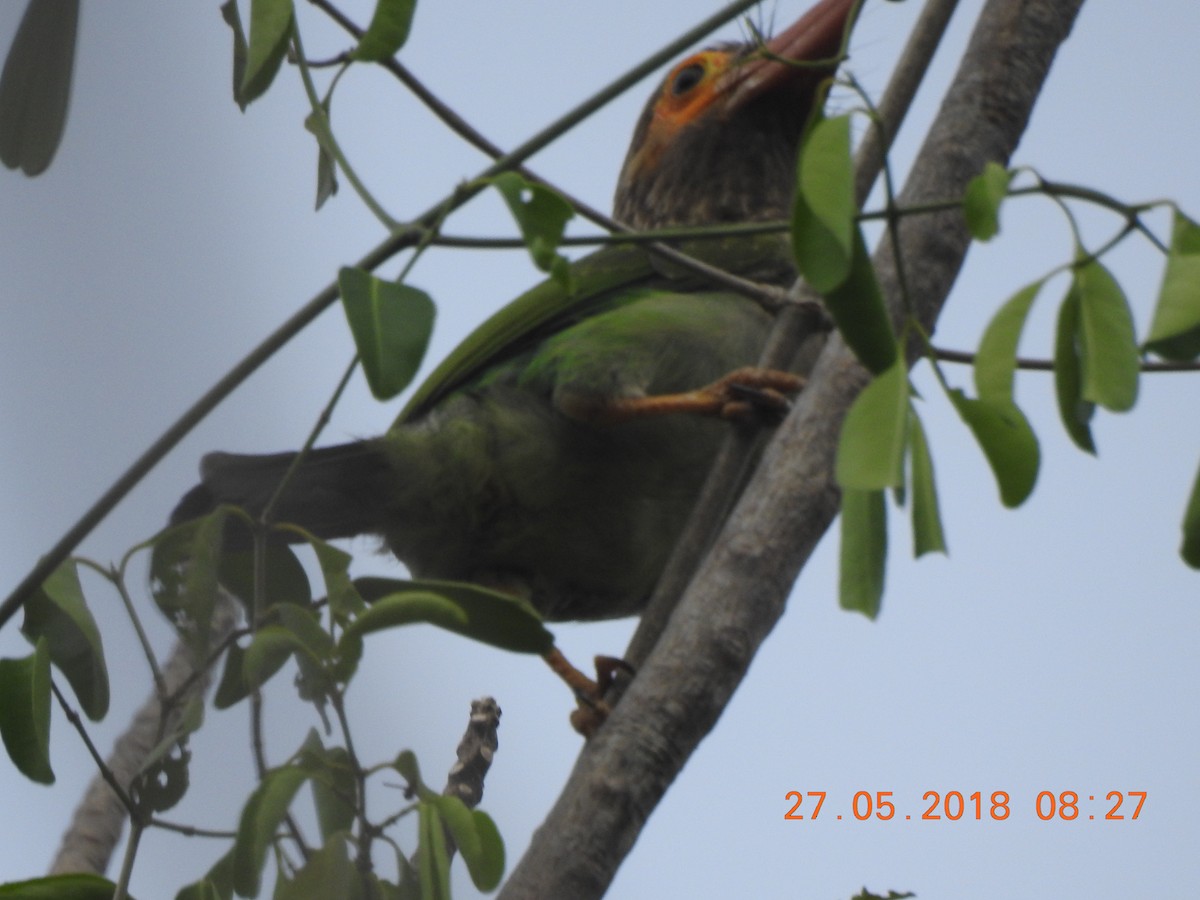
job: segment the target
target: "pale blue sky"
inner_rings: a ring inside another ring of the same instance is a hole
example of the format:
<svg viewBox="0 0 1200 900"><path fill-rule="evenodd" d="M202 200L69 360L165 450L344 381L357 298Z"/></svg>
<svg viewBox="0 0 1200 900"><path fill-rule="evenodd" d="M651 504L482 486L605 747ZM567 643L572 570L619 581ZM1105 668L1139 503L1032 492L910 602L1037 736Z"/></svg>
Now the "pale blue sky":
<svg viewBox="0 0 1200 900"><path fill-rule="evenodd" d="M849 897L863 885L933 897L1185 897L1200 879L1196 848L1200 577L1177 559L1178 523L1200 453L1197 376L1148 376L1133 414L1098 417L1099 459L1075 452L1058 426L1047 376L1021 374L1018 393L1042 442L1043 473L1032 499L1019 511L1002 510L988 469L927 375L918 370L952 556L912 563L906 524L895 515L887 597L876 624L836 609L836 533L825 541L727 713L684 771L618 875L611 896ZM229 98L229 36L213 2L100 4L85 1L71 117L58 158L41 179L0 172L0 266L5 326L0 335L0 584L7 588L178 413L281 320L381 238L380 229L347 189L317 215L312 212L315 147L300 125L306 105L293 72L243 116ZM1131 201L1171 196L1200 216L1196 99L1200 7L1190 0L1137 4L1090 0L1060 56L1016 161ZM515 862L571 767L579 740L565 723L571 699L536 660L509 656L424 628L377 636L350 694L360 753L381 760L411 746L434 783L449 766L473 696L494 694L505 712L485 799ZM496 3L421 4L405 61L456 109L502 146L511 146L717 6L715 2ZM299 445L353 351L336 309L268 365L187 440L82 547L104 562L160 527L207 449L276 450ZM365 70L348 76L335 99L334 124L367 181L399 219L420 211L484 165L382 73ZM1008 206L1000 239L973 252L936 335L941 345L971 350L997 302L1071 255L1068 228L1049 202L1031 199ZM92 767L60 714L52 730L57 786L38 787L0 763L0 881L42 872ZM440 304L433 362L471 327L538 277L523 254L432 252L411 276ZM245 709L213 714L193 745L193 791L170 818L208 827L232 827L251 781ZM533 160L536 169L593 204L605 208L647 83ZM113 713L92 734L106 748L147 691L147 676L116 598L93 580L86 585L106 640L114 685ZM166 897L205 870L225 846L156 833L146 838L132 886L141 899ZM918 7L870 2L854 42L851 70L878 93ZM1102 796L1111 790L1150 792L1140 822L1039 822L1032 803L1041 789ZM983 4L966 0L895 156L901 176ZM917 822L926 790L1011 793L1013 813L1006 822ZM1110 260L1144 330L1160 278L1160 257L1134 241ZM314 723L282 677L270 693L267 752L281 761ZM326 433L329 442L379 432L393 417L356 381ZM632 622L554 628L568 656L622 652ZM849 803L856 791L892 790L905 822L850 822ZM499 202L488 196L453 218L452 232L506 234L512 230ZM1046 356L1061 280L1039 302L1023 353ZM820 821L784 822L789 790L829 792ZM308 52L323 57L346 44L302 3ZM356 573L400 570L360 541ZM7 48L24 4L0 5L0 47ZM0 656L25 655L25 643L11 626L0 634ZM780 0L764 16L790 23L806 3ZM1088 214L1085 233L1098 241L1119 223ZM167 627L147 610L156 646L169 646ZM374 809L401 802L394 791L380 790ZM365 22L369 1L343 4ZM967 370L948 367L957 384L970 384Z"/></svg>

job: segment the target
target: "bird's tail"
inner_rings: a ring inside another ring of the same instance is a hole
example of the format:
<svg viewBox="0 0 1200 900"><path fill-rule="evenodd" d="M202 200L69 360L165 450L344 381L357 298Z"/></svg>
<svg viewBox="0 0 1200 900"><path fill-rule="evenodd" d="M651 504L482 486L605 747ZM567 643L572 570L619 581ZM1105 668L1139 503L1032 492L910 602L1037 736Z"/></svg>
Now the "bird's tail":
<svg viewBox="0 0 1200 900"><path fill-rule="evenodd" d="M324 539L382 532L387 520L388 463L372 442L364 441L311 450L289 479L272 514L273 521L297 524ZM251 515L258 516L275 493L297 454L243 455L214 452L204 457L201 467L201 483L186 494L171 514L172 525L207 514L223 503L245 508Z"/></svg>

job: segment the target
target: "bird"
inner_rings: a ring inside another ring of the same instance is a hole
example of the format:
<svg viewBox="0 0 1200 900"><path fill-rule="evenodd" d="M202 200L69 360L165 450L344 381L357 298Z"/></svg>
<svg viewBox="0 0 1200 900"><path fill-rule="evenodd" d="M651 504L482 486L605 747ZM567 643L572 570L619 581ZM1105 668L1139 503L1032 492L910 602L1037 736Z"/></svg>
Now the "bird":
<svg viewBox="0 0 1200 900"><path fill-rule="evenodd" d="M804 383L798 373L754 368L772 327L773 313L755 301L631 244L608 246L573 263L570 287L552 279L524 294L479 327L415 392L389 429L380 437L310 450L291 474L273 510L275 521L296 523L324 540L374 534L419 578L466 581L523 596L547 621L607 619L635 614L645 605L688 516L730 421L770 419ZM783 220L790 214L798 148L857 3L852 0L823 0L770 40L711 46L674 65L649 99L636 125L615 189L614 217L635 230ZM185 522L229 503L259 515L295 461L296 453L257 455L210 453L201 462L201 482L180 500L171 522ZM780 233L688 240L688 254L764 285L787 286L796 276L787 241Z"/></svg>

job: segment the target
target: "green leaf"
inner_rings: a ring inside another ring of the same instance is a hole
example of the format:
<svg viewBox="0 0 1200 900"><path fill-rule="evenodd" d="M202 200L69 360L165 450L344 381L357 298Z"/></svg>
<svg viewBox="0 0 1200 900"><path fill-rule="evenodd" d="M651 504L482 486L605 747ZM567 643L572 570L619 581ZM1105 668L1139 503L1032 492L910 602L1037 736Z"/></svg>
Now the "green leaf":
<svg viewBox="0 0 1200 900"><path fill-rule="evenodd" d="M433 326L435 307L428 294L411 286L382 280L361 269L344 266L339 273L339 284L344 310L360 356L369 387L378 400L390 399L407 387L416 373L425 354Z"/></svg>
<svg viewBox="0 0 1200 900"><path fill-rule="evenodd" d="M1200 569L1200 472L1198 472L1187 505L1182 525L1183 537L1180 553L1187 564L1193 568Z"/></svg>
<svg viewBox="0 0 1200 900"><path fill-rule="evenodd" d="M285 56L293 25L294 13L292 0L251 0L249 37L247 59L243 76L239 104L243 107L262 95L270 86Z"/></svg>
<svg viewBox="0 0 1200 900"><path fill-rule="evenodd" d="M457 796L434 795L429 801L437 806L440 816L451 834L461 854L475 885L480 891L489 892L498 886L504 870L504 847L496 826L489 816L482 812L469 809Z"/></svg>
<svg viewBox="0 0 1200 900"><path fill-rule="evenodd" d="M254 595L255 583L253 550L234 550L222 552L219 559L218 576L220 584L241 601L247 610L257 610L259 619L278 604L308 606L313 600L312 589L305 569L292 547L284 543L272 540L266 542L263 547L265 576L264 597L259 600L260 606L256 607ZM226 529L243 526L241 520L230 520L225 524ZM246 527L247 543L250 530Z"/></svg>
<svg viewBox="0 0 1200 900"><path fill-rule="evenodd" d="M224 527L231 508L220 507L207 516L168 529L156 537L151 556L151 593L157 605L198 658L206 658L209 652L213 611L219 589L218 573L224 540Z"/></svg>
<svg viewBox="0 0 1200 900"><path fill-rule="evenodd" d="M379 62L390 58L398 52L407 40L410 31L416 0L378 0L370 24L353 52L353 59L368 62Z"/></svg>
<svg viewBox="0 0 1200 900"><path fill-rule="evenodd" d="M861 612L872 620L879 614L884 586L887 546L887 516L885 496L882 490L864 491L848 489L842 491L839 596L840 605L844 610Z"/></svg>
<svg viewBox="0 0 1200 900"><path fill-rule="evenodd" d="M318 146L317 187L315 205L315 209L320 210L326 201L337 193L338 188L336 160L332 148L332 137L328 130L331 112L332 92L320 103L324 113L323 117L311 111L304 121L304 127L317 138Z"/></svg>
<svg viewBox="0 0 1200 900"><path fill-rule="evenodd" d="M492 183L503 197L517 223L533 261L542 271L546 271L569 292L571 288L569 262L557 253L567 223L573 215L573 208L557 192L543 185L528 181L516 172L505 172L491 178Z"/></svg>
<svg viewBox="0 0 1200 900"><path fill-rule="evenodd" d="M231 900L233 893L233 866L234 848L233 846L213 865L202 879L183 889L177 894L175 900Z"/></svg>
<svg viewBox="0 0 1200 900"><path fill-rule="evenodd" d="M979 398L987 401L1012 402L1014 398L1014 378L1019 340L1033 303L1044 283L1044 278L1025 286L1008 299L992 318L985 331L979 345L974 366L974 379Z"/></svg>
<svg viewBox="0 0 1200 900"><path fill-rule="evenodd" d="M33 781L44 784L52 784L55 779L50 763L49 752L50 706L50 655L47 639L39 638L31 656L20 659L0 659L0 736L10 757L20 772Z"/></svg>
<svg viewBox="0 0 1200 900"><path fill-rule="evenodd" d="M951 389L947 394L960 416L973 433L994 473L1004 505L1011 508L1018 506L1029 496L1035 486L1040 462L1040 453L1037 440L1025 416L1016 405L970 398L958 389Z"/></svg>
<svg viewBox="0 0 1200 900"><path fill-rule="evenodd" d="M924 428L915 410L910 407L909 442L910 476L912 499L911 511L914 543L914 556L918 558L926 553L937 552L945 554L947 550L941 521L932 461Z"/></svg>
<svg viewBox="0 0 1200 900"><path fill-rule="evenodd" d="M854 255L855 218L857 211L854 194L854 175L850 149L850 118L849 114L828 119L819 119L810 128L798 159L797 184L792 216L792 246L798 269L813 289L824 295L841 285L849 275Z"/></svg>
<svg viewBox="0 0 1200 900"><path fill-rule="evenodd" d="M356 810L354 800L357 791L354 773L348 753L343 747L320 748L318 737L315 746L305 750L303 762L310 772L313 797L318 823L324 840L329 841L335 834L349 830L355 820Z"/></svg>
<svg viewBox="0 0 1200 900"><path fill-rule="evenodd" d="M874 374L878 375L891 367L897 359L897 339L892 329L881 291L860 229L855 229L853 241L853 256L849 275L838 287L824 294L826 306L844 339L865 366Z"/></svg>
<svg viewBox="0 0 1200 900"><path fill-rule="evenodd" d="M111 900L117 887L114 883L100 876L91 874L66 874L46 877L0 885L0 897L4 900Z"/></svg>
<svg viewBox="0 0 1200 900"><path fill-rule="evenodd" d="M1075 276L1080 302L1080 330L1083 366L1083 398L1115 412L1129 410L1136 401L1139 373L1139 356L1132 315L1123 292L1108 270L1095 259L1076 270Z"/></svg>
<svg viewBox="0 0 1200 900"><path fill-rule="evenodd" d="M1007 195L1008 187L1014 174L998 163L993 161L987 163L982 173L969 182L964 195L964 215L969 230L973 237L980 241L988 241L999 232L999 210L1002 202Z"/></svg>
<svg viewBox="0 0 1200 900"><path fill-rule="evenodd" d="M132 798L139 808L149 812L163 812L172 808L182 799L190 784L189 765L191 757L190 751L178 743L181 737L173 735L156 748L156 757L152 764L144 766L144 770L131 786ZM170 748L175 748L175 752L166 753Z"/></svg>
<svg viewBox="0 0 1200 900"><path fill-rule="evenodd" d="M352 557L344 551L310 535L308 540L314 551L325 582L328 602L336 622L344 625L352 615L357 615L365 608L365 604L350 578L348 572Z"/></svg>
<svg viewBox="0 0 1200 900"><path fill-rule="evenodd" d="M261 783L248 800L243 810L234 847L233 866L233 882L235 889L241 896L256 897L260 888L262 871L268 850L278 829L286 816L295 794L309 777L303 769L294 765L285 765L267 772Z"/></svg>
<svg viewBox="0 0 1200 900"><path fill-rule="evenodd" d="M227 0L220 7L221 16L233 33L232 74L232 90L235 101L243 113L249 101L244 97L243 84L248 57L248 46L241 20L237 0Z"/></svg>
<svg viewBox="0 0 1200 900"><path fill-rule="evenodd" d="M214 695L213 704L216 709L227 709L244 699L250 692L246 684L244 670L245 649L235 643L230 645L226 653L222 676Z"/></svg>
<svg viewBox="0 0 1200 900"><path fill-rule="evenodd" d="M109 705L109 684L100 632L86 604L74 562L66 561L34 593L24 607L24 620L20 631L34 644L40 636L47 639L51 661L64 673L86 715L95 722L106 716Z"/></svg>
<svg viewBox="0 0 1200 900"><path fill-rule="evenodd" d="M433 803L423 802L418 804L419 826L419 842L416 854L423 898L427 900L451 900L451 891L449 869L449 855L447 850L443 825L438 809Z"/></svg>
<svg viewBox="0 0 1200 900"><path fill-rule="evenodd" d="M902 358L898 357L894 365L875 378L860 394L846 415L840 438L836 466L836 478L841 487L865 491L903 485L903 463L909 403L909 389L907 369Z"/></svg>
<svg viewBox="0 0 1200 900"><path fill-rule="evenodd" d="M245 650L242 662L242 673L244 689L250 692L260 687L282 668L293 653L303 650L303 646L298 637L285 627L277 625L268 625L257 630Z"/></svg>
<svg viewBox="0 0 1200 900"><path fill-rule="evenodd" d="M78 0L52 2L28 2L12 42L0 76L0 162L10 169L20 168L28 177L39 175L48 168L59 146L66 122L75 56L80 4Z"/></svg>
<svg viewBox="0 0 1200 900"><path fill-rule="evenodd" d="M364 634L370 631L416 621L426 621L476 640L514 652L544 654L553 647L553 635L545 628L539 615L528 603L510 595L463 583L422 580L407 581L381 578L366 577L355 580L358 591L372 607L347 629L347 633ZM382 612L375 612L385 600L389 602Z"/></svg>
<svg viewBox="0 0 1200 900"><path fill-rule="evenodd" d="M228 900L229 895L223 895L215 884L210 880L206 878L180 889L175 896L175 900Z"/></svg>
<svg viewBox="0 0 1200 900"><path fill-rule="evenodd" d="M1169 360L1189 361L1200 355L1200 226L1176 209L1171 244L1165 267L1164 276L1145 349Z"/></svg>
<svg viewBox="0 0 1200 900"><path fill-rule="evenodd" d="M1094 404L1083 398L1082 351L1079 329L1080 311L1080 301L1077 287L1074 281L1060 307L1057 321L1054 364L1056 394L1060 416L1069 436L1076 445L1087 452L1095 454L1096 450L1090 429L1090 422L1094 413Z"/></svg>
<svg viewBox="0 0 1200 900"><path fill-rule="evenodd" d="M364 896L362 878L355 864L350 858L344 837L338 837L331 840L311 854L303 866L292 879L280 879L274 894L274 900L313 900L317 898L335 898L339 900L360 900Z"/></svg>

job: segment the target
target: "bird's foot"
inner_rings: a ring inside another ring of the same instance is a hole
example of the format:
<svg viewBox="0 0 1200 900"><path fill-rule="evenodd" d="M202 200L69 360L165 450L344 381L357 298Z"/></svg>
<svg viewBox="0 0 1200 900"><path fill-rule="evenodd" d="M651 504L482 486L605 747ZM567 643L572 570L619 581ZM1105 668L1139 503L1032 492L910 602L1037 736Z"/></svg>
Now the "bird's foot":
<svg viewBox="0 0 1200 900"><path fill-rule="evenodd" d="M592 679L570 663L556 647L543 657L552 670L570 687L576 697L578 706L569 716L574 729L588 739L604 724L612 708L604 698L620 671L631 675L633 670L625 661L615 657L595 656L596 679Z"/></svg>
<svg viewBox="0 0 1200 900"><path fill-rule="evenodd" d="M597 405L589 404L579 417L608 422L617 422L662 415L680 413L718 417L738 421L780 419L790 408L789 396L798 393L806 383L800 376L780 370L744 366L733 371L705 387L681 393L636 397L612 397Z"/></svg>

